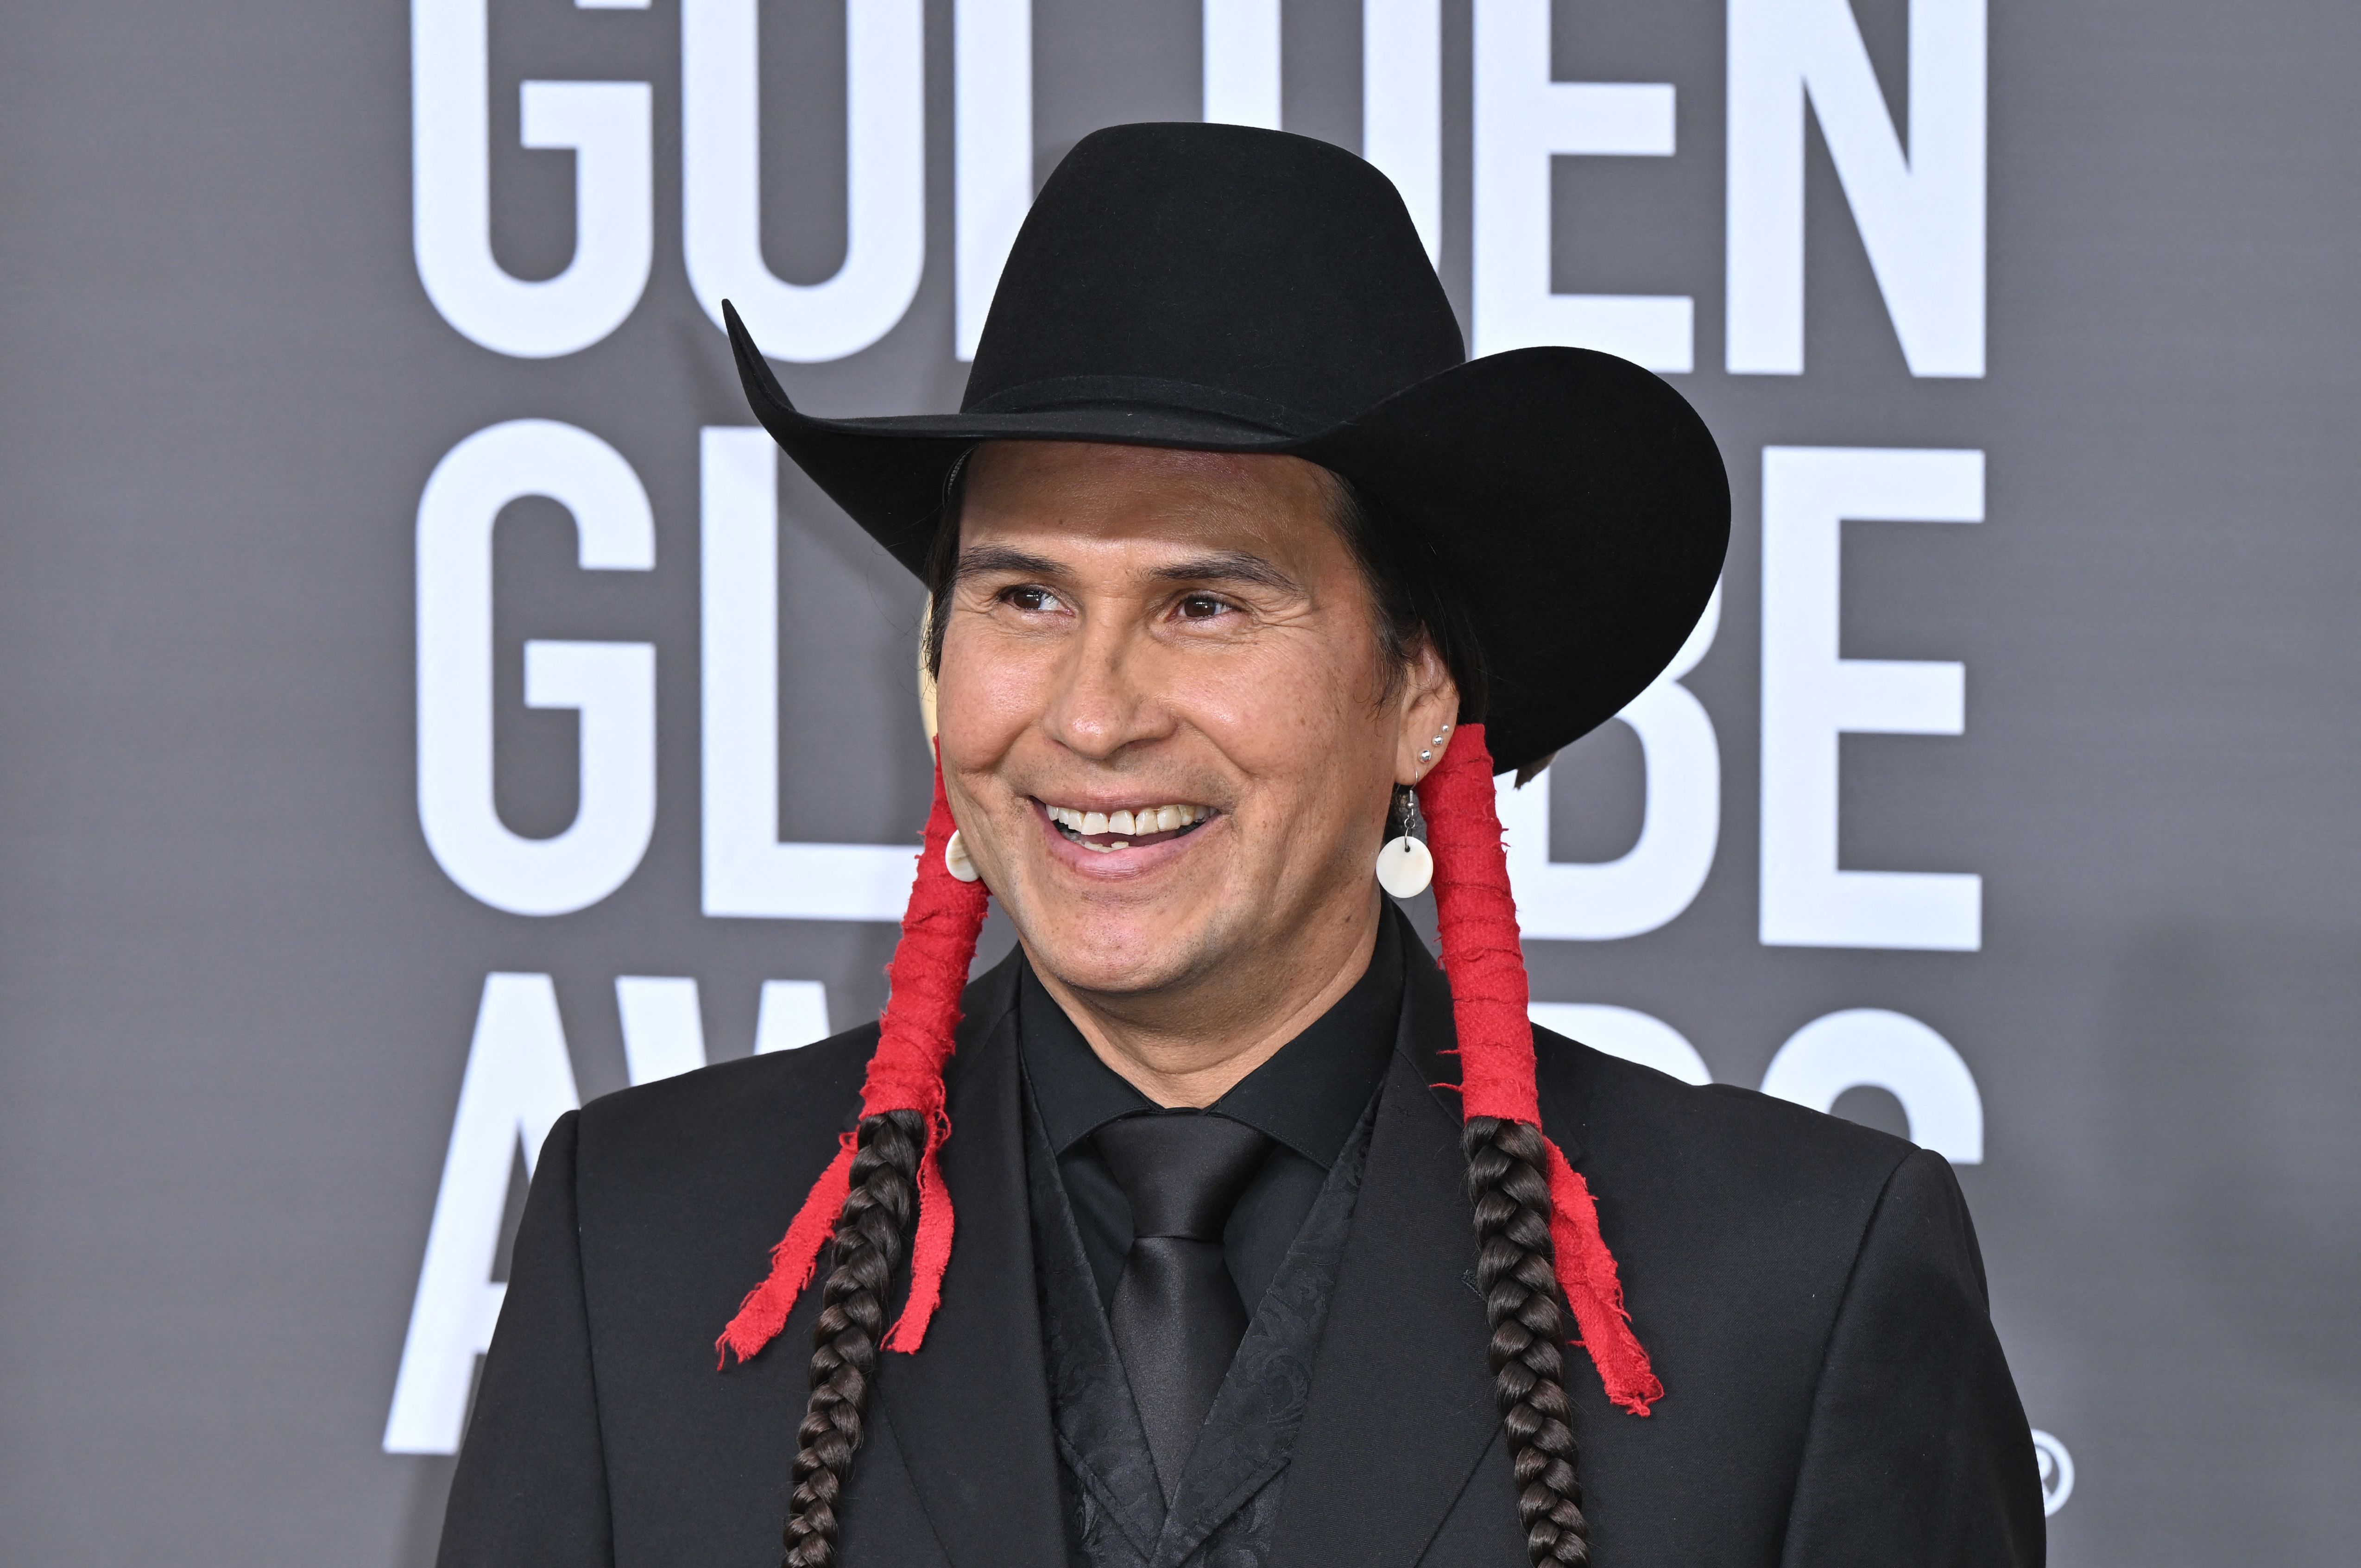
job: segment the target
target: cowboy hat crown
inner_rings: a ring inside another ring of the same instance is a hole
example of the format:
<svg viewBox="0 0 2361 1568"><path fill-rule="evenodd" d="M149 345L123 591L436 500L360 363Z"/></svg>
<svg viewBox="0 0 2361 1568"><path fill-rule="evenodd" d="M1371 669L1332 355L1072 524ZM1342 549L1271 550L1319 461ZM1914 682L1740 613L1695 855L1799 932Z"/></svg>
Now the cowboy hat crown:
<svg viewBox="0 0 2361 1568"><path fill-rule="evenodd" d="M969 413L1104 411L1109 433L1192 442L1313 437L1467 357L1455 316L1397 192L1376 168L1328 143L1228 126L1148 125L1104 130L1086 138L1061 162L1013 247L978 347L963 407Z"/></svg>

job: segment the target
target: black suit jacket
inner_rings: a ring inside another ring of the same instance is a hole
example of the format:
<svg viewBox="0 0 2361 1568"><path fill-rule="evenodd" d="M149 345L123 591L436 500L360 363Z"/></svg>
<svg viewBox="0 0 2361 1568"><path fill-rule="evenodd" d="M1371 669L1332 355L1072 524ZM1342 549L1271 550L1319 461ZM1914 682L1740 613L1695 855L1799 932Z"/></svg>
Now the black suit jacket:
<svg viewBox="0 0 2361 1568"><path fill-rule="evenodd" d="M1948 1163L1900 1140L1738 1089L1691 1087L1537 1029L1543 1121L1593 1189L1637 1329L1668 1392L1646 1420L1613 1409L1578 1348L1566 1363L1596 1562L1603 1568L2016 1568L2043 1561L2043 1514L2027 1426L1988 1317L1981 1257ZM539 1161L446 1519L443 1568L770 1568L777 1562L818 1290L807 1291L783 1335L751 1364L717 1372L714 1343L846 1127L877 1029L873 1024L801 1050L732 1062L601 1099L557 1124ZM1401 1026L1277 1527L1275 1561L1290 1568L1518 1568L1526 1562L1488 1375L1456 1104L1450 1000L1439 970L1410 942ZM841 1559L851 1568L1066 1568L1028 1221L1010 963L972 984L948 1086L954 1132L942 1157L958 1223L940 1310L917 1355L886 1354L846 1501Z"/></svg>

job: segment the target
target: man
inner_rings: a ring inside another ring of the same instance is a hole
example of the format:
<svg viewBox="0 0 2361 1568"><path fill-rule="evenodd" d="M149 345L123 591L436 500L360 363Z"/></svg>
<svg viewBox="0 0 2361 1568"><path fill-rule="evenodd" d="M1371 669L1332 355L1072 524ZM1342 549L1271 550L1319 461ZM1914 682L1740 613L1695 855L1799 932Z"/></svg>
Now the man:
<svg viewBox="0 0 2361 1568"><path fill-rule="evenodd" d="M1606 355L1542 348L1466 363L1450 310L1391 187L1359 159L1308 139L1222 126L1145 126L1086 138L1047 184L1011 255L960 415L820 422L793 411L733 315L731 335L754 411L811 476L930 587L939 784L884 1020L796 1053L729 1064L600 1101L558 1124L540 1164L445 1528L447 1568L771 1563L818 1564L2038 1564L2044 1548L2035 1457L1987 1313L1976 1242L1948 1165L1897 1140L1730 1088L1697 1090L1531 1028L1490 783L1495 767L1529 769L1621 707L1669 661L1708 600L1727 541L1728 491L1710 437L1664 383ZM1017 927L1019 952L967 983L988 889ZM1444 970L1379 892L1417 893L1432 862Z"/></svg>

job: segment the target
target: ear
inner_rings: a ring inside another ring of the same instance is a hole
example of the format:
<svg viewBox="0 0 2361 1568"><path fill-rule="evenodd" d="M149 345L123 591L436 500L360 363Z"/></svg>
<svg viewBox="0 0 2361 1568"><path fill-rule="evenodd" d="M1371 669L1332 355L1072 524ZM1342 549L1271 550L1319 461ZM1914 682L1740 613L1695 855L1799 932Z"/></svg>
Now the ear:
<svg viewBox="0 0 2361 1568"><path fill-rule="evenodd" d="M917 643L917 672L921 721L930 746L938 738L938 682L928 660L928 630L932 625L935 603L933 596L928 594L920 620L920 631Z"/></svg>
<svg viewBox="0 0 2361 1568"><path fill-rule="evenodd" d="M1399 704L1400 718L1397 736L1396 783L1413 786L1431 771L1443 753L1437 738L1447 740L1449 730L1456 725L1460 695L1446 665L1430 641L1422 641L1407 668Z"/></svg>

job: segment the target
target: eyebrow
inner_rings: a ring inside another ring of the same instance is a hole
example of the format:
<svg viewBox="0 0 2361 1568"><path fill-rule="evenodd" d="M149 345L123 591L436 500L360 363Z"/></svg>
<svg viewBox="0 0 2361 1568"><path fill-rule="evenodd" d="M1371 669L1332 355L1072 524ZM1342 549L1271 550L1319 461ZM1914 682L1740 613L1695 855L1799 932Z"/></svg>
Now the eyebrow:
<svg viewBox="0 0 2361 1568"><path fill-rule="evenodd" d="M985 544L964 548L961 552L954 575L956 580L993 573L1007 573L1049 577L1064 576L1064 568L1054 561L1005 545Z"/></svg>
<svg viewBox="0 0 2361 1568"><path fill-rule="evenodd" d="M1157 581L1170 583L1246 583L1285 593L1301 594L1302 587L1292 577L1262 557L1245 552L1222 552L1187 558L1155 569L1149 576ZM1051 578L1066 576L1066 568L1055 561L1005 545L983 544L961 550L955 575L957 578L1004 573Z"/></svg>
<svg viewBox="0 0 2361 1568"><path fill-rule="evenodd" d="M1245 552L1223 552L1187 559L1158 569L1150 575L1158 580L1175 583L1233 582L1252 584L1280 592L1301 594L1301 586L1292 577L1265 559Z"/></svg>

